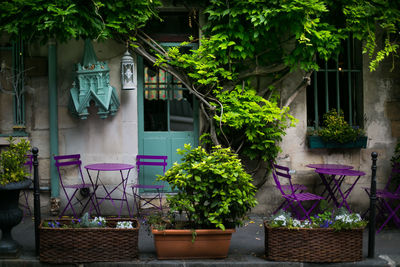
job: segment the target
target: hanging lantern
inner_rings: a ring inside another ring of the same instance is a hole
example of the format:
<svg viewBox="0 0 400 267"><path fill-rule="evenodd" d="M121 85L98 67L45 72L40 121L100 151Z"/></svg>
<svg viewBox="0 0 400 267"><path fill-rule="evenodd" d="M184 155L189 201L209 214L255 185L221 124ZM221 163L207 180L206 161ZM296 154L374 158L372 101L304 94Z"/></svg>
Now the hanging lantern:
<svg viewBox="0 0 400 267"><path fill-rule="evenodd" d="M124 54L121 60L121 76L122 90L131 90L136 89L137 85L137 79L135 63L133 58L129 52L128 49Z"/></svg>

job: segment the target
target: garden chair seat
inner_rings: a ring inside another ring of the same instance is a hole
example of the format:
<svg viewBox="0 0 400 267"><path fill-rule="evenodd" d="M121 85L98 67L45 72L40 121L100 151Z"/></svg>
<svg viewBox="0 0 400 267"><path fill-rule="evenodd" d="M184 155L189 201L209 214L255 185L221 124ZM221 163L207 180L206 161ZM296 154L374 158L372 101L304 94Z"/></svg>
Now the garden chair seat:
<svg viewBox="0 0 400 267"><path fill-rule="evenodd" d="M293 186L294 192L298 192L301 193L307 190L307 188L305 185L297 184L293 184ZM285 199L280 205L278 208L277 207L273 213L274 214L276 214L280 209L286 210L286 207L287 209L289 203L287 199ZM281 185L281 187L283 191L287 192L291 191L291 186L289 185Z"/></svg>
<svg viewBox="0 0 400 267"><path fill-rule="evenodd" d="M323 198L314 194L307 192L303 193L298 193L290 195L287 195L283 197L289 199L296 201L296 200L301 201L314 200L323 199Z"/></svg>

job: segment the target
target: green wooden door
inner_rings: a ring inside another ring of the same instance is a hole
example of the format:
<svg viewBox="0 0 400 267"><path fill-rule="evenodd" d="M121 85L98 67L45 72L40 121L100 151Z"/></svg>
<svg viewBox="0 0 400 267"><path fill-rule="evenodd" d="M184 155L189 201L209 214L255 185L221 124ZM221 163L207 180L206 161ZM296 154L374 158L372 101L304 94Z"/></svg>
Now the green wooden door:
<svg viewBox="0 0 400 267"><path fill-rule="evenodd" d="M184 143L189 143L193 146L198 146L198 104L194 96L177 80L168 73L143 60L143 57L138 57L138 130L139 154L148 155L168 155L168 170L174 162L180 162L180 156L175 152L179 148L183 148ZM140 171L139 179L141 184L160 184L155 180L157 174L162 174L162 168L149 166L144 166Z"/></svg>

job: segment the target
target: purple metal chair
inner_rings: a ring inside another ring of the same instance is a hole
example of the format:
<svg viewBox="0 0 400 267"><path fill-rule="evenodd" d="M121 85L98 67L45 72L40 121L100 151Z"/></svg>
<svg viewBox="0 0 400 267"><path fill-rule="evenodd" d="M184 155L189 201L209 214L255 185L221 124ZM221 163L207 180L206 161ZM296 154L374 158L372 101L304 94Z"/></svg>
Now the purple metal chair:
<svg viewBox="0 0 400 267"><path fill-rule="evenodd" d="M21 189L20 197L23 196L23 199L24 203L20 203L20 206L23 208L24 214L25 217L28 214L30 217L32 214L31 210L29 205L28 194L27 190L31 190L33 188L28 188L30 189L22 190ZM26 161L24 164L28 170L29 174L33 173L32 172L33 164L33 156L31 155L26 155L27 160Z"/></svg>
<svg viewBox="0 0 400 267"><path fill-rule="evenodd" d="M400 163L396 163L393 167L390 174L386 184L384 188L382 189L376 189L376 194L379 195L391 194L392 193L399 194L400 192L400 187L396 187L398 186L393 182L393 177L397 175L400 175ZM363 187L369 198L370 194L370 187ZM383 208L379 205L383 203L380 203L378 201L377 206L379 212L381 212ZM362 218L366 217L367 213L369 212L369 208L363 213Z"/></svg>
<svg viewBox="0 0 400 267"><path fill-rule="evenodd" d="M397 213L400 209L400 185L397 185L396 189L393 181L393 177L400 175L400 164L398 163L393 166L393 167L387 183L383 189L379 189L376 193L377 201L378 216L384 220L380 227L377 230L377 234L392 220L397 227L400 228L400 219ZM365 187L365 190L368 195L370 194L370 189Z"/></svg>
<svg viewBox="0 0 400 267"><path fill-rule="evenodd" d="M297 184L293 184L293 187L294 193L302 193L306 191L307 191L307 187L305 185ZM280 205L273 213L274 214L276 214L280 209L286 210L289 205L289 201L286 199L284 199L284 200ZM281 185L282 190L288 193L289 192L291 191L291 186L289 185ZM290 170L288 169L289 170L285 173L288 175L290 175Z"/></svg>
<svg viewBox="0 0 400 267"><path fill-rule="evenodd" d="M289 172L289 168L272 163L271 166L273 176L277 187L281 193L287 204L282 207L286 210L290 209L295 217L300 220L307 219L311 221L310 216L311 213L318 204L324 198L320 196L307 192L296 193L295 187L292 183L292 178ZM303 206L303 202L307 202L312 202L311 207L307 209ZM290 184L286 185L281 185L280 179L285 179ZM290 190L284 190L284 188L288 189Z"/></svg>
<svg viewBox="0 0 400 267"><path fill-rule="evenodd" d="M148 185L142 184L138 183L131 186L133 193L134 199L134 203L133 210L136 206L138 217L140 216L140 212L141 202L143 202L143 206L147 204L161 211L162 211L162 192L164 188L164 185ZM140 166L163 166L163 174L165 173L167 164L167 156L145 155L136 155L136 167L138 175L138 180L139 182ZM141 191L143 190L151 190L156 192L152 195L147 194L144 196Z"/></svg>
<svg viewBox="0 0 400 267"><path fill-rule="evenodd" d="M67 199L67 203L64 208L60 215L61 218L67 210L71 209L74 217L78 219L78 215L74 207L78 202L82 208L81 209L79 214L80 216L90 202L90 201L95 208L97 213L97 207L93 201L92 193L88 194L90 200L85 202L77 196L78 191L86 192L94 186L90 183L85 183L81 168L82 163L80 159L80 154L71 154L73 155L68 155L54 156L55 163L58 173L61 187ZM68 168L72 168L78 172L78 183L74 184L65 184L62 177L63 170ZM73 191L71 192L67 191Z"/></svg>

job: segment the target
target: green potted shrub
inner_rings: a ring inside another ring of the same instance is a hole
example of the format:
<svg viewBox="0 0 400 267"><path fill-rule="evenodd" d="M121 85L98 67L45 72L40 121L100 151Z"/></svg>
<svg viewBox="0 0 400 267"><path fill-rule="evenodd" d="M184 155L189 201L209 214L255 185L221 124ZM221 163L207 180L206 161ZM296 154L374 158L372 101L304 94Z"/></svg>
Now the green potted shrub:
<svg viewBox="0 0 400 267"><path fill-rule="evenodd" d="M228 148L214 147L208 154L203 147L194 148L186 144L183 150L178 150L178 154L183 156L181 164L174 163L173 167L157 179L169 183L173 190L177 190L177 194L171 194L167 198L171 214L180 214L185 220L177 222L170 217L162 221L152 222L152 229L158 259L208 258L223 258L227 256L231 237L235 227L242 225L248 211L257 204L255 197L256 187L251 183L253 178L243 169L240 158Z"/></svg>
<svg viewBox="0 0 400 267"><path fill-rule="evenodd" d="M26 161L26 156L30 150L30 142L24 139L17 143L15 141L11 136L8 140L10 146L0 153L0 228L2 232L2 238L0 241L0 258L15 258L19 256L20 250L20 245L12 239L11 230L13 227L21 222L23 215L23 211L18 207L20 190L28 188L31 185L32 181L26 177L30 174L28 174L24 165Z"/></svg>
<svg viewBox="0 0 400 267"><path fill-rule="evenodd" d="M363 130L357 127L353 127L348 124L345 120L343 111L341 109L338 113L335 109L331 109L328 113L324 114L323 119L323 127L319 129L310 132L308 136L308 144L310 148L366 148L367 137L364 134Z"/></svg>

